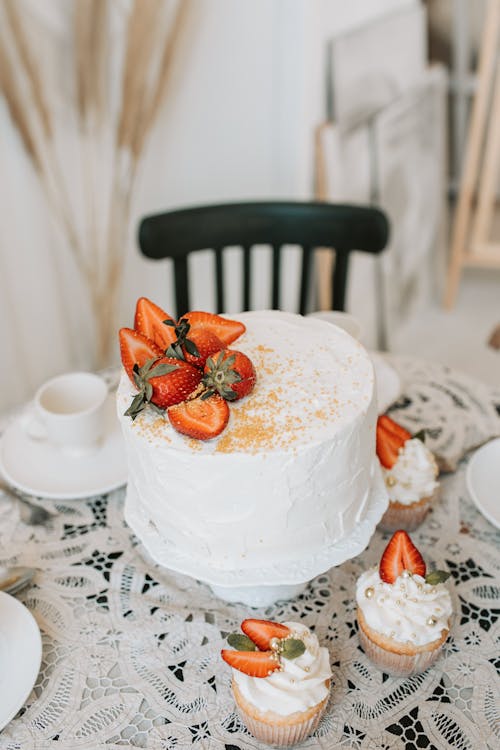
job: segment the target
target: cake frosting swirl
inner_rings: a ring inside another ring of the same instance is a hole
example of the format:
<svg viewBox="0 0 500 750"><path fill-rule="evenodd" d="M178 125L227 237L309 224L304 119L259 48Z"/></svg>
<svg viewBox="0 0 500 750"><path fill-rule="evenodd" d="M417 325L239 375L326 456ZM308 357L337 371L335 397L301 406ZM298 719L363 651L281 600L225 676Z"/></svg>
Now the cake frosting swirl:
<svg viewBox="0 0 500 750"><path fill-rule="evenodd" d="M413 438L406 441L400 450L398 458L393 467L389 469L382 467L385 481L390 501L399 503L403 505L409 505L431 496L438 486L436 479L438 473L438 469L433 455L419 438Z"/></svg>
<svg viewBox="0 0 500 750"><path fill-rule="evenodd" d="M361 575L357 581L356 594L356 601L368 626L377 632L400 643L409 642L416 646L422 646L431 643L440 637L443 630L448 631L452 609L451 595L443 582L431 586L422 576L405 571L392 583L387 583L381 580L378 568L372 568Z"/></svg>
<svg viewBox="0 0 500 750"><path fill-rule="evenodd" d="M290 628L292 637L302 640L305 646L305 652L295 659L281 658L282 669L264 678L253 677L233 668L233 678L244 698L261 711L270 711L282 715L287 715L307 709L318 704L326 698L329 692L328 682L332 675L328 651L325 647L321 647L316 636L303 624L292 622L282 623Z"/></svg>

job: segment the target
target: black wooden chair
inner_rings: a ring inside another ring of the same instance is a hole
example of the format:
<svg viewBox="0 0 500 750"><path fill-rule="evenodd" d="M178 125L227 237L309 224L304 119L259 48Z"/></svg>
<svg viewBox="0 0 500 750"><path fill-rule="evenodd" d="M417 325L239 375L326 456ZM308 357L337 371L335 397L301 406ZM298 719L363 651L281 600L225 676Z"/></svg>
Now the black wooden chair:
<svg viewBox="0 0 500 750"><path fill-rule="evenodd" d="M315 202L252 202L202 206L172 211L143 218L139 228L139 244L142 254L153 259L173 258L175 296L178 316L190 309L187 256L194 251L213 249L215 265L216 312L225 312L225 305L223 257L224 248L238 246L242 248L243 256L242 292L243 310L250 310L250 292L252 284L252 248L258 245L270 245L272 249L272 293L269 308L279 309L281 299L280 268L284 245L299 245L302 250L300 287L296 310L302 314L306 312L315 248L333 248L335 252L335 267L332 281L333 309L344 310L349 258L351 251L355 250L378 254L385 248L388 238L388 222L384 214L376 208L351 205L338 205Z"/></svg>

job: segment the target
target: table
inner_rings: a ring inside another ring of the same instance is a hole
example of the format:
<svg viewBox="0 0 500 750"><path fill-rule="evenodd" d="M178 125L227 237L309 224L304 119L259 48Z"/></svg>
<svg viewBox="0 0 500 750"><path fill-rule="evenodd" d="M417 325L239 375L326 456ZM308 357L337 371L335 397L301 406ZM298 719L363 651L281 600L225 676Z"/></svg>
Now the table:
<svg viewBox="0 0 500 750"><path fill-rule="evenodd" d="M377 531L363 554L317 577L297 599L256 611L217 600L206 585L156 566L123 521L123 488L85 501L43 502L58 513L49 527L29 527L20 522L17 502L0 498L0 564L37 566L36 584L19 596L35 616L43 636L42 671L25 706L0 735L0 750L14 750L141 747L159 749L192 747L209 750L243 750L262 747L245 730L237 716L230 690L230 671L218 655L228 633L237 629L241 620L250 615L275 620L301 620L313 628L332 656L333 686L328 710L314 736L305 741L303 748L358 748L362 750L401 750L459 748L490 750L500 747L499 696L500 639L499 608L500 534L478 512L465 491L465 458L454 472L442 476L442 499L419 529L411 535L429 563L451 570L455 621L441 661L426 673L405 679L390 678L371 666L358 645L354 592L356 577L378 559L388 537ZM460 452L500 432L500 391L495 392L441 366L406 358L391 358L403 377L403 395L393 409L396 417L408 425L419 422L431 428L431 447L440 449L445 463L454 464Z"/></svg>

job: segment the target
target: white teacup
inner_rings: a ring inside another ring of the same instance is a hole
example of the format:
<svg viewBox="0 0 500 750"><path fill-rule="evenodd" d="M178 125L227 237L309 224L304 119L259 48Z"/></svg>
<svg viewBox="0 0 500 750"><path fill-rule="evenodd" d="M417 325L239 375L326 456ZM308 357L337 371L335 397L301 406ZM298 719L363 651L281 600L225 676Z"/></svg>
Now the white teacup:
<svg viewBox="0 0 500 750"><path fill-rule="evenodd" d="M317 318L333 324L341 328L351 335L354 338L359 341L362 335L362 326L356 317L348 313L341 311L317 311L308 314L308 316Z"/></svg>
<svg viewBox="0 0 500 750"><path fill-rule="evenodd" d="M88 372L71 372L53 378L42 385L35 394L33 407L26 422L27 435L36 440L46 440L66 454L75 455L83 455L96 451L102 439L105 426L105 404L108 392L107 385L100 376Z"/></svg>

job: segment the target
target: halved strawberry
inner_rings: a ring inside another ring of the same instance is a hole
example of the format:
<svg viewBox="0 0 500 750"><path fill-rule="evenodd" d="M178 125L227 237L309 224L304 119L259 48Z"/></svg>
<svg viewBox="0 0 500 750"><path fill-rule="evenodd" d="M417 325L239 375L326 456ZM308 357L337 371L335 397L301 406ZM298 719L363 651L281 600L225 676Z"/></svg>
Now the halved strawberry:
<svg viewBox="0 0 500 750"><path fill-rule="evenodd" d="M391 469L397 461L399 454L400 443L394 441L387 432L377 428L376 441L376 452L381 464L387 469Z"/></svg>
<svg viewBox="0 0 500 750"><path fill-rule="evenodd" d="M383 415L378 418L378 424L385 430L394 434L401 440L405 442L412 437L410 432L400 425L387 415Z"/></svg>
<svg viewBox="0 0 500 750"><path fill-rule="evenodd" d="M238 321L225 318L216 314L198 311L190 311L181 317L187 319L191 327L191 332L200 327L208 329L218 337L222 342L225 347L234 341L245 332L246 328L243 324Z"/></svg>
<svg viewBox="0 0 500 750"><path fill-rule="evenodd" d="M158 306L147 298L142 297L137 300L134 321L134 329L153 340L164 352L176 339L175 328L175 323L174 319ZM171 326L165 323L166 320L171 321Z"/></svg>
<svg viewBox="0 0 500 750"><path fill-rule="evenodd" d="M271 640L274 638L282 639L289 635L291 631L288 627L280 623L258 619L245 619L240 626L242 630L260 650L264 651L271 648Z"/></svg>
<svg viewBox="0 0 500 750"><path fill-rule="evenodd" d="M216 394L205 399L198 397L179 403L168 410L168 418L173 427L179 432L189 437L201 440L207 440L218 436L225 428L229 419L229 408L227 402Z"/></svg>
<svg viewBox="0 0 500 750"><path fill-rule="evenodd" d="M377 455L382 465L387 469L391 469L397 461L400 449L404 444L408 438L402 436L394 431L387 429L386 424L381 417L378 418L376 432L376 449ZM399 428L406 434L411 435L404 430L404 428Z"/></svg>
<svg viewBox="0 0 500 750"><path fill-rule="evenodd" d="M262 678L268 676L273 672L280 669L280 663L273 651L238 651L226 649L221 649L221 655L225 662L232 667L250 676Z"/></svg>
<svg viewBox="0 0 500 750"><path fill-rule="evenodd" d="M208 389L218 393L227 400L232 401L240 399L249 394L256 383L256 374L253 364L247 355L234 350L224 349L212 354L207 360L204 370L203 383Z"/></svg>
<svg viewBox="0 0 500 750"><path fill-rule="evenodd" d="M160 358L164 352L152 341L133 329L127 328L121 328L119 331L119 339L121 360L126 371L133 384L136 385L133 369L135 365L142 367L148 360L153 359Z"/></svg>
<svg viewBox="0 0 500 750"><path fill-rule="evenodd" d="M420 553L405 530L398 530L393 535L383 553L380 561L379 570L380 579L388 583L394 583L404 570L417 574L425 578L426 572L426 565Z"/></svg>

